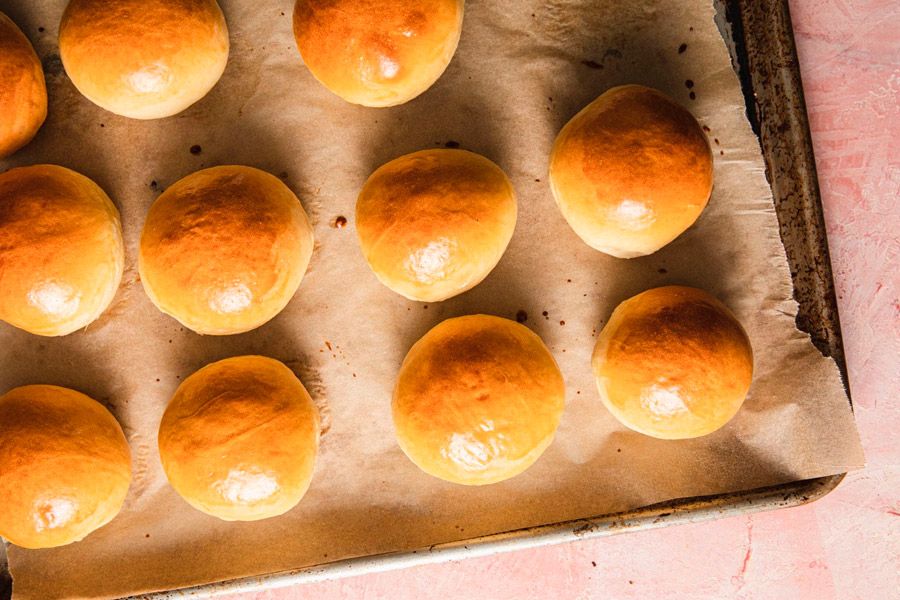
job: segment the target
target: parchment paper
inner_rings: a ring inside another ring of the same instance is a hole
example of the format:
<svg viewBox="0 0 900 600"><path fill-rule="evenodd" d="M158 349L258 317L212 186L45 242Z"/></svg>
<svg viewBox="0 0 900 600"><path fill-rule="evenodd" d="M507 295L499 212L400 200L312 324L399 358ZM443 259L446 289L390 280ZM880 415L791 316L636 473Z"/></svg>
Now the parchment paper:
<svg viewBox="0 0 900 600"><path fill-rule="evenodd" d="M857 469L864 463L859 440L837 369L795 327L791 283L758 144L745 117L743 98L709 0L469 0L459 50L440 82L411 104L389 109L368 109L347 104L313 81L293 43L290 0L223 0L232 43L228 69L209 96L175 118L144 122L115 117L81 97L63 73L55 41L64 0L2 0L0 7L23 28L46 64L51 115L35 140L0 168L39 163L63 164L96 180L121 209L127 248L125 280L110 310L85 331L57 339L38 338L0 323L0 393L24 384L45 383L72 387L104 402L122 422L134 455L134 480L125 507L116 519L78 544L38 552L9 547L15 599L108 598L405 549L636 507L672 498L739 490ZM395 444L389 411L391 387L404 354L415 340L444 318L480 312L514 318L520 311L552 350L567 380L567 406L554 444L525 474L500 484L475 489L442 482L419 471ZM281 176L298 195L315 225L316 247L310 268L294 300L275 320L253 332L233 337L197 336L151 306L137 279L136 246L145 213L164 188L197 169L220 164L248 164ZM590 249L568 228L552 199L546 178L549 152L556 133L578 110L612 85L640 83L659 88L690 108L710 131L716 162L716 186L710 205L694 227L662 251L641 259L619 260ZM157 426L165 405L181 380L209 362L252 352L283 360L297 372L321 408L325 429L313 485L299 506L282 517L251 523L226 523L195 511L175 494L162 473L156 447ZM745 406L729 425L711 436L689 441L657 441L622 428L600 403L588 360L597 334L617 303L649 287L681 283L706 289L728 304L749 331L755 351L755 381ZM509 174L519 194L519 222L508 251L494 272L476 289L439 305L409 302L380 285L363 260L353 229L354 200L369 173L403 153L455 143L493 159ZM338 215L350 221L344 229L331 226Z"/></svg>

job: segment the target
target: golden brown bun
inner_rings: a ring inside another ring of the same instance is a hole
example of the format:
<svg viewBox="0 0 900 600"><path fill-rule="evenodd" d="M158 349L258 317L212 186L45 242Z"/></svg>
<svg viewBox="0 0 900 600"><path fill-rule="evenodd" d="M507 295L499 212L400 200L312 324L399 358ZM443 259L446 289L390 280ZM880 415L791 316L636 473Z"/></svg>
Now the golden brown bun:
<svg viewBox="0 0 900 600"><path fill-rule="evenodd" d="M30 42L12 20L0 11L0 116L0 159L7 157L31 141L43 123L47 115L47 95L42 65Z"/></svg>
<svg viewBox="0 0 900 600"><path fill-rule="evenodd" d="M511 239L516 221L517 204L515 190L503 171L488 159L466 150L422 150L400 157L382 166L371 175L359 196L356 207L356 229L364 256L380 281L394 291L412 300L440 301L467 291L482 281L498 263Z"/></svg>
<svg viewBox="0 0 900 600"><path fill-rule="evenodd" d="M139 271L145 291L157 307L197 333L219 335L240 333L256 328L274 317L287 305L299 286L312 254L313 232L303 207L290 189L276 177L257 169L243 166L219 166L195 172L172 185L153 204L144 223L139 249Z"/></svg>
<svg viewBox="0 0 900 600"><path fill-rule="evenodd" d="M402 450L423 471L441 479L465 485L484 485L508 479L522 472L536 461L552 441L564 409L565 391L563 378L554 359L539 337L524 326L506 319L484 315L472 315L446 320L434 327L413 346L403 361L393 392L392 412L396 435Z"/></svg>
<svg viewBox="0 0 900 600"><path fill-rule="evenodd" d="M557 137L550 159L550 182L554 198L572 229L591 247L616 257L629 258L651 254L672 241L694 223L708 202L713 184L713 158L706 135L690 112L658 91L638 85L627 85L610 89L572 118Z"/></svg>
<svg viewBox="0 0 900 600"><path fill-rule="evenodd" d="M462 27L464 0L296 0L293 18L295 38L304 62L315 78L331 91L350 102L373 107L391 106L404 103L423 93L441 76L455 53Z"/></svg>
<svg viewBox="0 0 900 600"><path fill-rule="evenodd" d="M665 439L684 439L706 435L720 428L736 414L748 393L753 373L753 357L749 338L735 316L719 301L704 291L689 287L669 286L649 290L621 303L615 310L598 338L592 358L592 368L602 400L613 415L627 427L650 436Z"/></svg>
<svg viewBox="0 0 900 600"><path fill-rule="evenodd" d="M155 119L177 114L203 97L216 83L225 69L229 47L228 33L223 14L215 0L71 0L65 10L60 24L59 39L60 54L65 70L78 90L92 102L116 114L137 119Z"/></svg>
<svg viewBox="0 0 900 600"><path fill-rule="evenodd" d="M31 385L17 388L0 397L0 535L14 544L26 548L48 548L76 542L113 519L118 513L125 499L131 480L131 457L126 439L117 421L101 404L74 390L50 385Z"/></svg>
<svg viewBox="0 0 900 600"><path fill-rule="evenodd" d="M313 475L319 440L319 421L317 409L303 385L285 365L276 360L260 356L241 356L215 362L190 375L178 388L163 415L158 438L160 457L169 482L188 503L202 512L226 520L258 520L282 514L296 505L307 491Z"/></svg>
<svg viewBox="0 0 900 600"><path fill-rule="evenodd" d="M71 170L55 165L35 165L11 170L0 175L0 319L34 334L53 336L64 335L85 327L96 319L111 303L122 277L124 264L124 251L119 213L107 195L91 180Z"/></svg>

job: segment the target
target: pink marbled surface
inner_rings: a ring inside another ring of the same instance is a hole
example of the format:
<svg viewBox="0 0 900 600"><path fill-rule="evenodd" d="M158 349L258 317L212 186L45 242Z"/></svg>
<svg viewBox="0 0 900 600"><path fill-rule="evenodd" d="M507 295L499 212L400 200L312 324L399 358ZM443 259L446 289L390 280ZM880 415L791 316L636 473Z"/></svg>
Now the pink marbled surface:
<svg viewBox="0 0 900 600"><path fill-rule="evenodd" d="M893 600L900 598L900 345L900 123L900 3L895 0L792 0L791 4L825 210L856 416L868 460L866 471L851 474L837 490L817 503L787 510L481 558L235 596L230 600L281 600L354 598L397 600L434 598L462 600L563 599L742 599Z"/></svg>

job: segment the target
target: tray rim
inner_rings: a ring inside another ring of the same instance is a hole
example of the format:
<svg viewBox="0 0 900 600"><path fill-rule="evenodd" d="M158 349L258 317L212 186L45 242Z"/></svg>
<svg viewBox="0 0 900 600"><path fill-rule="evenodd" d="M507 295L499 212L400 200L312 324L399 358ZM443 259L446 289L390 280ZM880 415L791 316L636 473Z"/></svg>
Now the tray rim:
<svg viewBox="0 0 900 600"><path fill-rule="evenodd" d="M634 531L642 531L798 506L815 501L831 492L846 477L844 473L747 491L668 501L624 512L502 532L455 542L437 544L410 551L379 554L341 560L297 569L127 597L120 600L164 600L212 598L241 593L283 588L299 584L381 572L402 568L441 563L563 543L611 536Z"/></svg>

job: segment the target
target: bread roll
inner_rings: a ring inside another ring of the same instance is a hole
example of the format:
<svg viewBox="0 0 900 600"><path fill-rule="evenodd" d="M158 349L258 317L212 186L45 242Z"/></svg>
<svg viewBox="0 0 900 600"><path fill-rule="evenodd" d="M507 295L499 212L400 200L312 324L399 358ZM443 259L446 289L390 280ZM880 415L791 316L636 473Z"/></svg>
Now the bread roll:
<svg viewBox="0 0 900 600"><path fill-rule="evenodd" d="M216 0L70 0L62 16L59 33L60 54L65 70L78 90L92 102L116 114L137 119L153 119L167 117L179 113L206 95L219 79L225 69L229 48L228 32L224 17Z"/></svg>
<svg viewBox="0 0 900 600"><path fill-rule="evenodd" d="M41 63L30 42L18 27L4 14L0 11L0 116L0 159L7 157L31 141L43 123L47 115L47 95L44 76Z"/></svg>
<svg viewBox="0 0 900 600"><path fill-rule="evenodd" d="M515 191L503 171L488 159L468 151L436 149L417 152L400 157L382 166L371 175L359 196L356 207L356 229L364 256L379 280L390 289L412 300L425 301L440 301L465 292L481 282L497 264L511 239L516 221L517 204Z"/></svg>
<svg viewBox="0 0 900 600"><path fill-rule="evenodd" d="M569 225L591 247L616 257L629 258L651 254L672 241L694 223L708 202L713 184L713 158L706 135L690 112L658 91L638 85L627 85L610 89L572 118L557 137L550 159L550 182L554 197Z"/></svg>
<svg viewBox="0 0 900 600"><path fill-rule="evenodd" d="M592 359L592 368L603 403L622 424L643 434L664 439L684 439L707 435L725 425L739 410L749 390L753 372L753 357L749 338L735 316L719 301L704 291L689 287L669 286L649 290L621 303L615 310L597 340Z"/></svg>
<svg viewBox="0 0 900 600"><path fill-rule="evenodd" d="M297 290L311 257L313 246L313 232L303 207L290 189L276 177L254 168L242 166L219 166L195 172L172 185L153 204L144 223L139 249L139 271L145 291L157 307L197 333L218 335L235 334L254 329L276 316L287 304Z"/></svg>
<svg viewBox="0 0 900 600"><path fill-rule="evenodd" d="M112 415L101 404L74 390L50 385L31 385L17 388L0 397L0 536L21 547L34 549L60 546L78 541L115 518L124 502L131 480L131 456L123 431Z"/></svg>
<svg viewBox="0 0 900 600"><path fill-rule="evenodd" d="M190 376L179 386L164 413L158 435L160 457L169 482L190 505L207 514L226 520L250 521L281 515L296 505L308 489L314 470L320 430L317 409L303 385L285 365L276 360L260 356L240 356L219 361L206 366Z"/></svg>
<svg viewBox="0 0 900 600"><path fill-rule="evenodd" d="M293 18L295 39L305 64L316 79L332 92L350 102L372 107L384 107L405 103L426 91L444 72L455 52L461 34L464 0L296 0Z"/></svg>
<svg viewBox="0 0 900 600"><path fill-rule="evenodd" d="M522 472L536 461L552 441L564 408L565 391L563 378L554 359L539 337L524 326L506 319L484 315L473 315L446 320L434 327L412 347L403 362L393 392L392 412L396 436L403 451L423 471L444 480L465 485L484 485L508 479Z"/></svg>
<svg viewBox="0 0 900 600"><path fill-rule="evenodd" d="M34 334L53 336L64 335L85 327L96 319L111 303L122 277L124 264L124 251L119 213L107 195L91 180L71 170L56 165L34 165L10 170L0 175L0 319Z"/></svg>

